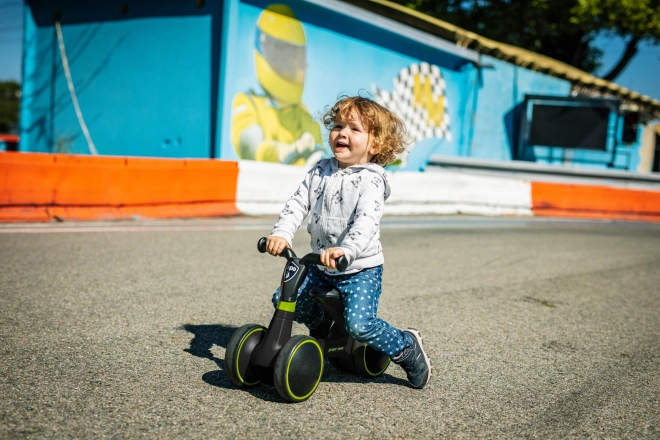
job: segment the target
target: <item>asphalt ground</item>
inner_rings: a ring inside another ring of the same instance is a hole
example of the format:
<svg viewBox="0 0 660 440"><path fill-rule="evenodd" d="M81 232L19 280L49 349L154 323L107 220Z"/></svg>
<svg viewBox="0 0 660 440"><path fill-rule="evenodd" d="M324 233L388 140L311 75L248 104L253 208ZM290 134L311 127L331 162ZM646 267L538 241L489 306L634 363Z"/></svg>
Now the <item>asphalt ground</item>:
<svg viewBox="0 0 660 440"><path fill-rule="evenodd" d="M419 328L434 366L432 379L423 391L408 387L403 371L394 364L377 380L361 379L326 367L321 385L306 403L286 404L271 385L246 390L233 388L224 371L225 346L234 329L245 323L267 324L272 316L271 294L278 282L285 260L257 253L256 240L269 232L274 218L237 218L192 221L71 223L0 226L0 438L616 438L660 438L660 225L621 223L449 217L385 218L381 235L386 257L380 316L399 327ZM293 243L300 256L310 248L303 228ZM293 333L307 333L297 324Z"/></svg>

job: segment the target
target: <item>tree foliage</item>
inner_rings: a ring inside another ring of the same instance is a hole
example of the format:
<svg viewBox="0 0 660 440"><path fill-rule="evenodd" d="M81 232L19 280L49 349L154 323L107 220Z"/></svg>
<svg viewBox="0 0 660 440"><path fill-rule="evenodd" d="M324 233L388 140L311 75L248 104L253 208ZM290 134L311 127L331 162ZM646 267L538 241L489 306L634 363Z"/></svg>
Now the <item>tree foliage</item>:
<svg viewBox="0 0 660 440"><path fill-rule="evenodd" d="M0 133L8 133L18 125L19 112L20 96L21 91L20 84L14 81L0 81Z"/></svg>
<svg viewBox="0 0 660 440"><path fill-rule="evenodd" d="M628 40L626 47L619 61L609 73L604 75L604 79L613 80L621 72L636 53L639 42L644 40L654 44L660 44L660 0L579 0L578 5L573 8L573 22L579 26L586 22L592 33L602 31L623 37Z"/></svg>
<svg viewBox="0 0 660 440"><path fill-rule="evenodd" d="M527 49L553 58L592 73L601 66L602 51L592 45L597 35L603 32L622 37L628 41L620 62L604 78L612 80L618 75L636 52L638 43L645 40L654 44L660 43L660 0L392 0L398 3L448 22L491 39Z"/></svg>

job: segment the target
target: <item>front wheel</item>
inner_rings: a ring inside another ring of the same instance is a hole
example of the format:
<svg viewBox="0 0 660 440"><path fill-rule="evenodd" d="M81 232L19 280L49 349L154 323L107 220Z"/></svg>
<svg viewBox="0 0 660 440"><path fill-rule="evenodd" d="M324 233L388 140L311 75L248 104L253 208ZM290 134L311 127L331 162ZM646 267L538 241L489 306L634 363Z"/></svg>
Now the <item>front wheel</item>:
<svg viewBox="0 0 660 440"><path fill-rule="evenodd" d="M282 348L277 356L274 366L273 376L274 384L279 394L286 400L292 402L301 402L309 398L314 392L318 386L323 372L324 360L322 348L315 339L302 335L291 337Z"/></svg>
<svg viewBox="0 0 660 440"><path fill-rule="evenodd" d="M227 344L225 356L225 369L231 383L238 387L248 387L258 385L261 380L256 372L251 365L250 360L255 347L259 344L266 333L266 328L260 325L252 324L246 324L237 329L230 338Z"/></svg>

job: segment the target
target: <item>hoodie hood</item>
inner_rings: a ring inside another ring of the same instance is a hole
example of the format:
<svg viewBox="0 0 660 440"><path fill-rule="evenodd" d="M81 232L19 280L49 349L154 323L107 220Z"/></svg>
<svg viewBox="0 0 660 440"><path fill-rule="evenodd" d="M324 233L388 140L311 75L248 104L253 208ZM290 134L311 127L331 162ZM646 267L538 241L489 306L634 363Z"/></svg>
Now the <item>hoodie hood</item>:
<svg viewBox="0 0 660 440"><path fill-rule="evenodd" d="M387 178L387 174L385 170L382 166L372 163L364 163L366 164L355 165L342 169L345 173L349 174L358 173L364 169L368 170L377 174L381 177L383 181L385 186L384 193L384 199L387 200L391 193L391 189ZM331 166L331 170L333 173L339 170L338 162L336 158L333 157L329 159Z"/></svg>

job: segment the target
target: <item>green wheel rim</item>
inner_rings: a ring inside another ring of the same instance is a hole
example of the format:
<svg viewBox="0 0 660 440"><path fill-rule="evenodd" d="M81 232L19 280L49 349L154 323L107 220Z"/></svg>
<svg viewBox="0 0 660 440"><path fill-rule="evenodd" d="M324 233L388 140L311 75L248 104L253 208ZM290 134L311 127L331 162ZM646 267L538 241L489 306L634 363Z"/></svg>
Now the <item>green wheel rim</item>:
<svg viewBox="0 0 660 440"><path fill-rule="evenodd" d="M248 340L250 336L256 332L263 332L267 331L263 328L255 328L244 336L239 346L237 351L237 355L235 361L235 368L236 374L242 383L248 386L258 385L262 381L258 380L255 382L248 382L241 376L239 364L240 356L244 343Z"/></svg>
<svg viewBox="0 0 660 440"><path fill-rule="evenodd" d="M299 401L305 400L314 393L319 384L322 377L323 371L323 363L321 363L321 368L319 371L319 375L314 385L310 391L303 396L299 396L295 395L291 389L289 381L289 374L291 363L293 360L297 351L306 343L311 343L315 345L319 352L321 360L323 360L323 352L320 346L316 341L312 339L308 339L297 345L295 349L292 353L288 360L286 374L286 384L287 390L290 396L295 399Z"/></svg>

